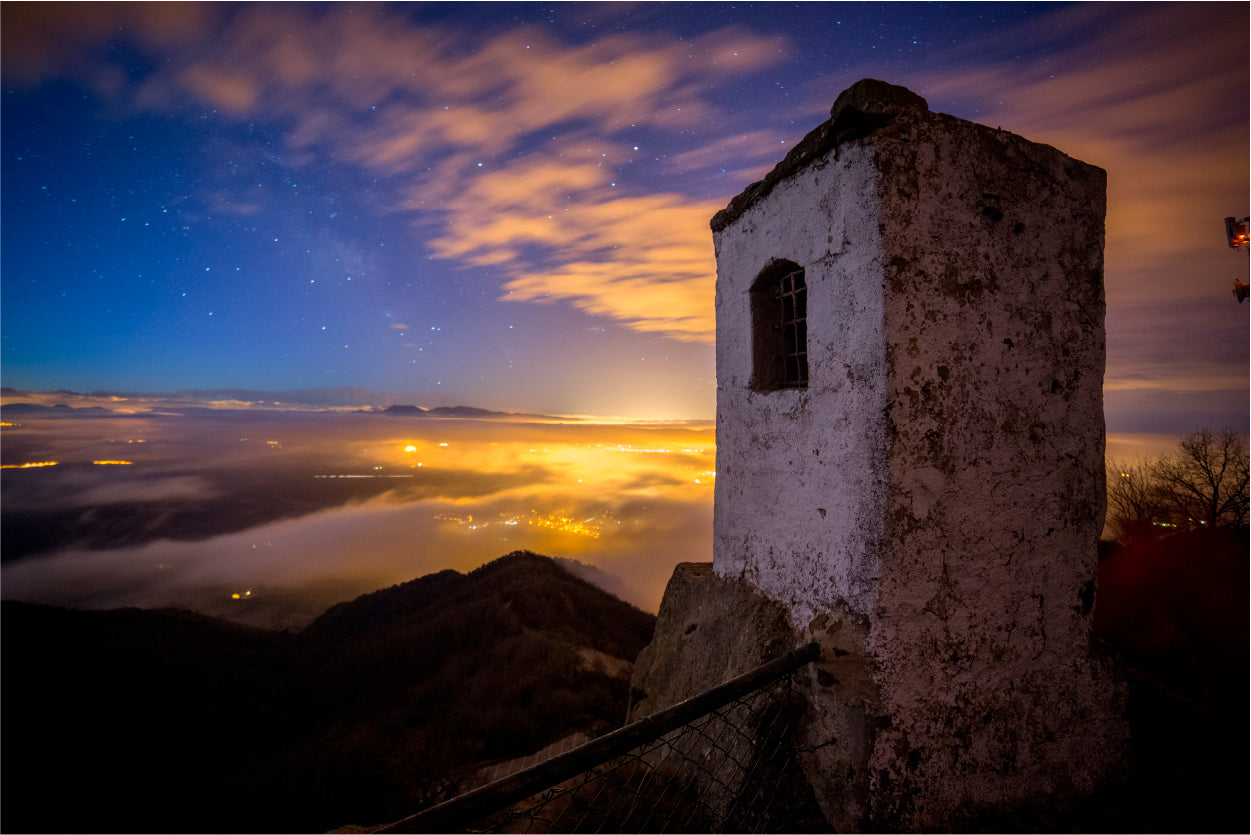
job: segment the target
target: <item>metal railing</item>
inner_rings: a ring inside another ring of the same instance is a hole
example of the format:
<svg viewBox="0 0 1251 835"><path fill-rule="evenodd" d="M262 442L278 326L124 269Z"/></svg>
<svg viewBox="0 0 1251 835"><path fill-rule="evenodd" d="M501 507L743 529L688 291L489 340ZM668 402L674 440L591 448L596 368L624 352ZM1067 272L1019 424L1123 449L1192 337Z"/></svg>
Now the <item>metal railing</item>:
<svg viewBox="0 0 1251 835"><path fill-rule="evenodd" d="M812 830L825 827L794 759L793 735L804 701L792 686L792 674L819 656L818 644L810 643L721 685L540 764L383 827L380 832L748 832Z"/></svg>

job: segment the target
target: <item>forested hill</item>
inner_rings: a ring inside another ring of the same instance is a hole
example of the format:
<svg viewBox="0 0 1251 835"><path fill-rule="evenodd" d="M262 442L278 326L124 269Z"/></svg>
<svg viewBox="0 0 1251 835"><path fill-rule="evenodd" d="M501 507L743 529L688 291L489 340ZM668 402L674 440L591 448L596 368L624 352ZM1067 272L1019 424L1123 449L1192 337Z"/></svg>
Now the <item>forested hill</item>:
<svg viewBox="0 0 1251 835"><path fill-rule="evenodd" d="M297 635L252 629L176 610L87 612L10 602L0 605L3 646L3 797L0 825L5 831L324 831L349 823L365 825L398 819L454 790L484 764L528 753L574 731L599 733L623 722L630 664L650 638L655 619L573 575L549 558L518 551L464 575L448 570L338 604Z"/></svg>

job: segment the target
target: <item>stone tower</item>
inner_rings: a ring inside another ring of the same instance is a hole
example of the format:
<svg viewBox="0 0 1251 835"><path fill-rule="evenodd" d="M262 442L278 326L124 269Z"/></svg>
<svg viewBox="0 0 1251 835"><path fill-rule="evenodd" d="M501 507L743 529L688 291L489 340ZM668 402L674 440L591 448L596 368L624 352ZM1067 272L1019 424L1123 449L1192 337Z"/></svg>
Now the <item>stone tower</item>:
<svg viewBox="0 0 1251 835"><path fill-rule="evenodd" d="M810 674L806 770L824 814L835 828L951 829L996 815L1058 806L1092 791L1116 769L1125 748L1122 691L1090 644L1099 536L1104 522L1104 171L1009 133L929 111L925 100L903 88L865 79L838 96L829 120L810 133L764 180L749 187L712 220L717 262L718 454L713 577L679 567L660 619L690 620L694 597L703 620L716 620L714 600L750 594L788 623L795 639L820 641L824 654ZM656 680L658 648L639 660L638 692L655 695ZM726 645L693 647L699 633L685 625L684 658L724 654ZM757 659L741 658L712 664L728 671ZM730 625L770 620L725 613ZM786 642L776 635L757 635L755 647Z"/></svg>

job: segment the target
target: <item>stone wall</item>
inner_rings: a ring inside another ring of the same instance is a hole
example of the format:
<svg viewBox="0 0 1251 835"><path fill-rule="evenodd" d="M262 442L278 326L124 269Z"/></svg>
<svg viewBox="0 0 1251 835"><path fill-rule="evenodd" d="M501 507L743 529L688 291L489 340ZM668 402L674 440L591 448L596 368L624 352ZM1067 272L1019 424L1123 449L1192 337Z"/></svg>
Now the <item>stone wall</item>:
<svg viewBox="0 0 1251 835"><path fill-rule="evenodd" d="M879 793L875 813L910 826L1033 798L1088 793L1112 765L1106 759L1124 746L1112 678L1089 653L1098 541L1104 520L1104 432L1102 382L1105 357L1102 267L1105 173L1048 147L951 117L928 113L911 127L907 141L883 142L874 157L881 176L880 221L890 233L884 272L886 367L886 502L876 609L868 651L878 661L882 711L893 719L876 742L869 766L878 784L904 790Z"/></svg>
<svg viewBox="0 0 1251 835"><path fill-rule="evenodd" d="M819 640L824 655L808 672L807 769L827 818L837 828L951 829L1013 809L1060 808L1115 774L1125 749L1123 692L1089 643L1099 534L1103 524L1103 171L1018 136L929 111L924 101L905 89L865 80L838 97L831 114L762 181L750 187L712 221L718 262L718 474L715 503L714 571L720 582L751 586L779 606L798 638ZM759 276L782 258L805 268L807 287L808 385L768 391L753 386L752 286ZM715 679L702 652L729 670L726 653L760 644L749 619L735 641L685 637L682 650L658 648L641 658L635 679L682 677L690 664ZM657 634L670 634L698 608L717 609L718 584L705 579L702 597L670 586Z"/></svg>

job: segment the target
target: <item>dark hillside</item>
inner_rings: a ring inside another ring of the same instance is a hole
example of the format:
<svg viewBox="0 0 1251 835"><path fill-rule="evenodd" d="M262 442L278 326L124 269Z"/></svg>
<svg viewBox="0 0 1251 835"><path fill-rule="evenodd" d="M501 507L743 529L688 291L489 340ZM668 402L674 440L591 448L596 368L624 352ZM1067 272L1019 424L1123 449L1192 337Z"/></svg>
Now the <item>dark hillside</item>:
<svg viewBox="0 0 1251 835"><path fill-rule="evenodd" d="M462 587L466 579L465 575L453 570L446 570L364 595L354 600L335 604L302 631L301 635L307 642L330 646L386 628L406 618L418 617L428 607Z"/></svg>
<svg viewBox="0 0 1251 835"><path fill-rule="evenodd" d="M295 674L287 658L292 644L290 635L255 630L181 611L120 610L109 612L84 612L6 601L2 606L3 651L2 826L5 831L103 831L127 829L183 828L186 807L196 796L195 786L213 786L219 775L253 754L257 745L277 743L283 704L292 699Z"/></svg>
<svg viewBox="0 0 1251 835"><path fill-rule="evenodd" d="M7 831L324 831L346 823L368 824L396 819L436 800L489 761L525 754L573 731L600 732L623 721L630 663L649 639L655 619L565 572L552 559L517 552L466 575L443 571L335 606L300 634L265 632L180 611L84 612L10 602L3 603L3 803L0 827Z"/></svg>
<svg viewBox="0 0 1251 835"><path fill-rule="evenodd" d="M300 634L301 659L313 672L307 708L317 717L335 717L335 722L322 724L324 747L358 744L340 739L342 721L357 723L354 733L372 740L384 740L389 753L407 764L371 780L370 801L355 812L337 796L318 797L326 820L359 823L392 820L451 789L444 778L468 773L470 764L516 757L580 729L598 733L623 723L627 706L628 676L615 675L586 650L631 663L650 639L655 619L566 572L551 559L518 551L465 575L444 571L335 606ZM354 779L354 765L345 759L342 769L297 755L264 763L263 769L283 772L296 783L318 781L309 771L335 770L334 781Z"/></svg>

